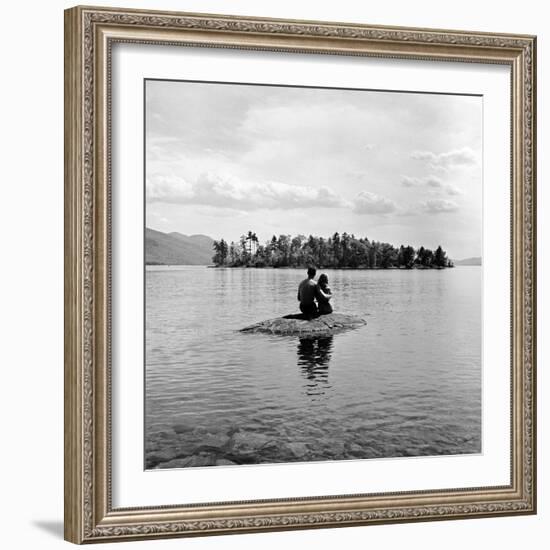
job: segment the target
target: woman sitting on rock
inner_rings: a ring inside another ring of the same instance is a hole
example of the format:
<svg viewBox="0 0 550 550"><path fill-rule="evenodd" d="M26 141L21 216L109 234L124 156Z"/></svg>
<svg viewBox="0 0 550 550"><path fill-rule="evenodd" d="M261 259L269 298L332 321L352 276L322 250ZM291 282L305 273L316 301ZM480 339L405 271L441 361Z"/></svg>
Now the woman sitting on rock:
<svg viewBox="0 0 550 550"><path fill-rule="evenodd" d="M316 290L316 296L318 304L318 311L321 315L325 314L329 314L333 312L333 309L330 303L329 303L332 297L332 293L330 288L328 284L328 278L326 274L321 274L318 280Z"/></svg>

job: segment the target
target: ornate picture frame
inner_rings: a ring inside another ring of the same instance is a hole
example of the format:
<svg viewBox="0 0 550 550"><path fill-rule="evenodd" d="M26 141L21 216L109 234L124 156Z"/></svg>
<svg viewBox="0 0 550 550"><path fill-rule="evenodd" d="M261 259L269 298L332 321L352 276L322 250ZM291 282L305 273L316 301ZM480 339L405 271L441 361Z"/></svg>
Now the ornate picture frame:
<svg viewBox="0 0 550 550"><path fill-rule="evenodd" d="M105 8L77 7L65 11L65 510L65 539L75 543L99 542L403 522L482 517L536 513L536 41L533 36L373 26ZM130 43L264 51L495 64L508 66L511 73L511 284L511 422L510 485L497 486L263 500L123 508L112 507L111 343L111 165L111 51L115 43Z"/></svg>

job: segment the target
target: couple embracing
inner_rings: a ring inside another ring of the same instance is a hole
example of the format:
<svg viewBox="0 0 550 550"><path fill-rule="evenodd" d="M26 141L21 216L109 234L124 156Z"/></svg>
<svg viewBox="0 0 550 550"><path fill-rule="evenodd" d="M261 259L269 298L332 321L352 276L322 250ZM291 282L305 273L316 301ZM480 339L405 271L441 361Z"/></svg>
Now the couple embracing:
<svg viewBox="0 0 550 550"><path fill-rule="evenodd" d="M328 278L326 274L320 275L318 281L315 281L316 269L310 266L307 271L308 277L300 283L298 290L298 294L297 298L300 303L300 310L307 316L314 316L332 313L333 310L330 303L332 297L332 293L328 285Z"/></svg>

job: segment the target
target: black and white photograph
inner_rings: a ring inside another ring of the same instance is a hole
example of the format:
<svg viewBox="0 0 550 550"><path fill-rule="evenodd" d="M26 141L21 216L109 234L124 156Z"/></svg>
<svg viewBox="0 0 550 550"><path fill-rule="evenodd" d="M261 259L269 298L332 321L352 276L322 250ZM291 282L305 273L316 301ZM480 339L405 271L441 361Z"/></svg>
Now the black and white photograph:
<svg viewBox="0 0 550 550"><path fill-rule="evenodd" d="M482 452L481 270L482 254L482 96L189 81L145 80L145 435L145 468L155 469L476 454Z"/></svg>
<svg viewBox="0 0 550 550"><path fill-rule="evenodd" d="M50 439L45 413L11 416L31 419L27 428L12 422L28 444L21 452L34 485L58 483L63 468L63 539L72 543L107 543L204 537L208 546L231 534L241 547L253 533L275 548L282 537L323 547L351 546L365 536L377 546L400 547L446 540L455 549L493 545L496 522L503 545L515 550L540 534L541 406L539 320L542 216L540 206L540 82L541 17L533 5L495 17L492 8L444 10L437 3L425 8L398 0L403 5L362 9L356 3L289 7L249 2L236 8L73 6L63 10L63 27L41 16L63 54L63 92L44 98L63 109L63 201L52 200L46 217L54 219L63 203L63 280L52 271L47 291L37 273L50 275L35 254L48 251L44 223L12 219L10 232L28 225L32 243L21 248L30 265L15 261L9 273L25 282L23 294L6 284L24 330L15 350L39 350L40 395L63 416L63 459L43 451L36 470L38 439ZM32 291L55 297L54 287L63 289L63 377L43 370L40 340L53 322L42 323L34 336L29 329L38 301L29 309L20 301ZM36 532L48 530L48 490L33 498L20 490L22 476L9 476L14 495L23 494L14 533L35 540L30 529L19 529L21 517L45 512ZM12 142L21 141L26 161L14 157L13 183L29 170L41 172L55 142L52 132L29 158L29 132L10 132ZM32 199L25 184L6 187L24 189L20 200L8 202L14 215L41 214L48 201ZM27 63L36 82L43 63ZM5 387L30 389L26 380ZM33 177L41 194L45 179ZM30 377L24 366L11 371Z"/></svg>

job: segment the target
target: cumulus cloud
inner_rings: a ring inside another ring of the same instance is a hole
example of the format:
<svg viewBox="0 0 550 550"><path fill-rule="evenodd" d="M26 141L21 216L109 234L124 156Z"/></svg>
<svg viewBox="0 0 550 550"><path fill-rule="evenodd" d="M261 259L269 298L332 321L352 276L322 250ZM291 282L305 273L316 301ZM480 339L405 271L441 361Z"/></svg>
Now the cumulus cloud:
<svg viewBox="0 0 550 550"><path fill-rule="evenodd" d="M402 186L407 187L413 187L419 184L418 178L411 177L407 176L402 176L401 183Z"/></svg>
<svg viewBox="0 0 550 550"><path fill-rule="evenodd" d="M401 185L408 188L425 186L430 188L430 194L435 195L440 195L444 193L453 196L461 195L462 191L456 186L452 184L444 184L442 180L436 176L431 175L426 177L418 177L402 176L401 181Z"/></svg>
<svg viewBox="0 0 550 550"><path fill-rule="evenodd" d="M455 196L457 195L461 195L462 193L462 191L457 187L451 184L450 184L445 187L447 194Z"/></svg>
<svg viewBox="0 0 550 550"><path fill-rule="evenodd" d="M421 178L415 177L406 176L402 176L401 181L401 185L405 187L426 186L436 188L440 188L443 184L441 180L435 176L429 176Z"/></svg>
<svg viewBox="0 0 550 550"><path fill-rule="evenodd" d="M422 203L421 205L424 211L425 212L431 214L447 213L454 212L458 210L458 204L453 201L448 200L444 199L431 199L427 201Z"/></svg>
<svg viewBox="0 0 550 550"><path fill-rule="evenodd" d="M470 147L464 147L464 148L452 150L447 152L439 153L435 153L431 151L416 151L411 154L411 158L413 159L427 162L431 168L445 170L457 167L469 166L474 165L477 161L477 155Z"/></svg>
<svg viewBox="0 0 550 550"><path fill-rule="evenodd" d="M441 188L443 184L442 185L442 181L438 178L434 176L430 176L424 179L424 184L430 187L435 188Z"/></svg>
<svg viewBox="0 0 550 550"><path fill-rule="evenodd" d="M182 178L159 175L153 175L147 179L147 202L157 202L181 204L198 204L208 206L241 210L276 209L287 209L317 207L336 208L348 206L348 203L328 187L313 187L287 184L279 182L247 182L234 178L223 178L213 173L204 173L194 182L188 182Z"/></svg>
<svg viewBox="0 0 550 550"><path fill-rule="evenodd" d="M363 191L356 196L353 207L353 211L358 214L385 214L395 212L397 208L396 204L392 200L367 191Z"/></svg>

